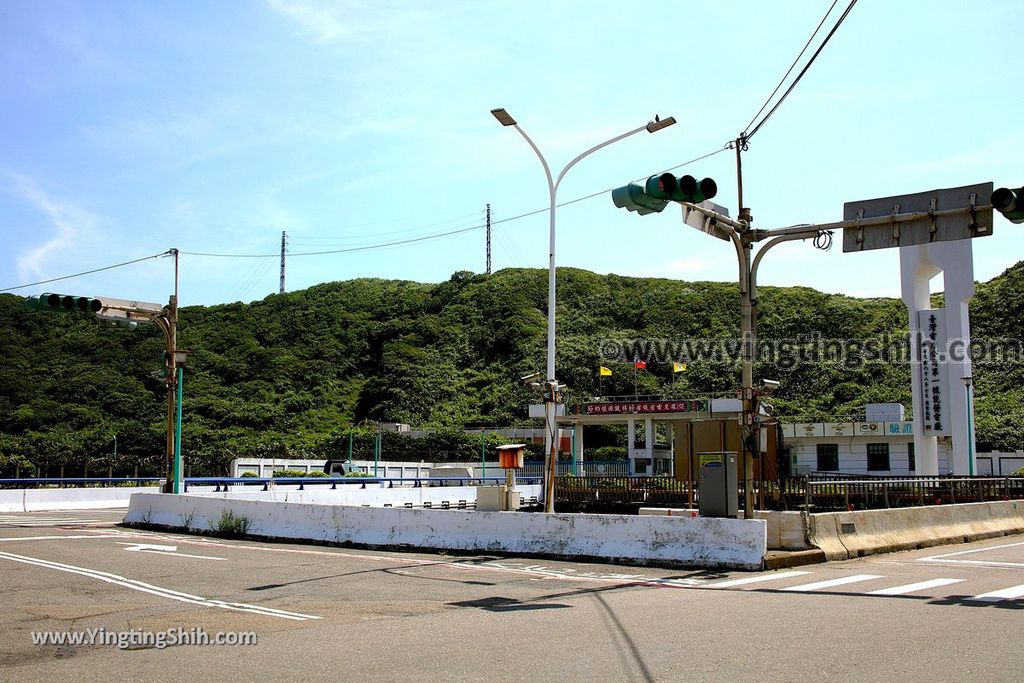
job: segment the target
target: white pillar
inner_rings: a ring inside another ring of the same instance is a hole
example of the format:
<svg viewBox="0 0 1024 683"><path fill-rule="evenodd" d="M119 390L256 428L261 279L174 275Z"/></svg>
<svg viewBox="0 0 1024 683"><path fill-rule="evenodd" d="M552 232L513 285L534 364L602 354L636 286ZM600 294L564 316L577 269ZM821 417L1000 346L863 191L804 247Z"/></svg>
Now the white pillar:
<svg viewBox="0 0 1024 683"><path fill-rule="evenodd" d="M918 311L931 309L929 281L941 272L944 276L945 318L945 337L951 344L951 351L959 351L959 358L949 358L940 364L940 372L945 374L948 391L943 421L949 426L953 448L951 472L955 474L967 474L975 469L969 455L974 449L973 416L968 420L966 392L963 377L972 375L971 364L967 354L970 345L969 302L974 292L973 253L971 239L900 247L902 298L908 309L911 338L911 365L915 455L918 475L938 475L937 437L925 435L919 345L914 341L926 332L920 326ZM948 349L937 349L942 354Z"/></svg>
<svg viewBox="0 0 1024 683"><path fill-rule="evenodd" d="M581 423L574 424L574 448L573 452L574 470L577 475L584 475L581 463L583 459L583 443L584 429Z"/></svg>

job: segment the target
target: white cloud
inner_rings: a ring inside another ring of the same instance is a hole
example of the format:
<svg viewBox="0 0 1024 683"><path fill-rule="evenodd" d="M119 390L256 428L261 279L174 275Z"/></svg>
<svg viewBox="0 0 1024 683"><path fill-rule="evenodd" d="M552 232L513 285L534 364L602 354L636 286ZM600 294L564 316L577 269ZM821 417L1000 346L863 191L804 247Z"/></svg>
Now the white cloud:
<svg viewBox="0 0 1024 683"><path fill-rule="evenodd" d="M44 191L30 178L9 171L5 173L11 181L11 192L44 215L54 234L40 245L33 247L18 255L16 260L19 276L24 279L46 275L47 263L63 252L79 246L84 237L93 237L96 229L97 219L95 215L70 203L61 200Z"/></svg>
<svg viewBox="0 0 1024 683"><path fill-rule="evenodd" d="M331 43L391 32L403 26L415 26L417 21L409 16L409 8L404 6L399 13L388 7L350 0L267 0L268 7L296 23L304 34L316 42Z"/></svg>

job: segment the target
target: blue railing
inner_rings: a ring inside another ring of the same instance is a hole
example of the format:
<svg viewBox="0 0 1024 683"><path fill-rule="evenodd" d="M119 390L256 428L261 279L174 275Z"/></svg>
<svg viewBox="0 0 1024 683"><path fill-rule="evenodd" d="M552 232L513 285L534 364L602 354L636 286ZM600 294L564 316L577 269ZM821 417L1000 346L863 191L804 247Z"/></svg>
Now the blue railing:
<svg viewBox="0 0 1024 683"><path fill-rule="evenodd" d="M481 483L505 483L505 477L444 476L440 477L396 478L374 477L189 477L184 479L185 491L191 486L215 486L215 492L226 491L233 485L259 485L268 490L270 484L297 485L303 491L306 485L330 486L333 491L340 485L366 487L368 483L388 488L411 484L412 487L452 485L466 486ZM0 487L32 488L41 486L80 487L96 484L103 486L114 486L132 483L137 485L152 484L162 484L165 480L160 477L132 477L128 478L86 477L56 478L47 477L43 478L0 478ZM517 483L528 484L540 483L540 477L517 477Z"/></svg>

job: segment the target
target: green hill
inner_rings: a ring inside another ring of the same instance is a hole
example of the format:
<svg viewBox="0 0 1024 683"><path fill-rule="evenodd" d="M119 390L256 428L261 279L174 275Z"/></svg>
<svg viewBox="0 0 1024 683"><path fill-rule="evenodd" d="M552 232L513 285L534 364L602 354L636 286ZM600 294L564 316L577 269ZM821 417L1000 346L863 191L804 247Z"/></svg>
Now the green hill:
<svg viewBox="0 0 1024 683"><path fill-rule="evenodd" d="M183 449L196 474L219 472L232 457L284 453L322 456L343 447L349 428L365 420L392 421L456 432L464 427L525 425L527 405L533 398L517 378L544 367L547 291L545 270L507 269L489 276L460 272L440 285L371 279L329 283L247 304L181 308L178 346L192 350L185 378ZM0 294L0 468L17 456L52 469L64 462L79 471L86 458L108 458L116 435L121 466L163 452L165 395L158 373L162 366L163 337L149 326L129 332L78 314L44 314L24 309L21 297ZM559 269L558 377L569 386L569 401L598 394L597 367L608 366L614 373L603 381L602 394L732 395L739 376L738 364L727 357L736 345L739 311L736 285L599 275L576 269ZM803 288L760 288L758 336L779 354L762 359L755 374L783 382L774 402L783 415L819 418L856 415L867 402L910 402L910 369L906 363L859 362L871 349L850 349L827 362L799 359L815 340L870 340L898 346L906 336L906 310L897 299L855 299ZM1024 370L1019 362L980 364L975 368L978 437L981 445L1005 449L1024 448L1019 428L1024 421ZM974 338L1020 339L1024 323L1024 264L1019 264L979 287L971 309ZM688 359L687 371L672 377L669 360L680 360L687 341L693 346L722 344L718 359ZM634 373L632 360L637 351L650 358L647 371Z"/></svg>

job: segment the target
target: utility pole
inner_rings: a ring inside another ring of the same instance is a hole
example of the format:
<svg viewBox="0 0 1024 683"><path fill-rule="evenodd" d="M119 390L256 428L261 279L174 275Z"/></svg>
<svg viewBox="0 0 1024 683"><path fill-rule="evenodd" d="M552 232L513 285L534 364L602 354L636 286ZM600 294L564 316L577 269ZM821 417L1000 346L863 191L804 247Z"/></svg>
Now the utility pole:
<svg viewBox="0 0 1024 683"><path fill-rule="evenodd" d="M285 277L286 255L286 232L282 231L281 241L280 264L280 286L279 293L283 294L285 291Z"/></svg>
<svg viewBox="0 0 1024 683"><path fill-rule="evenodd" d="M492 270L491 251L491 219L490 204L486 204L486 274L490 275Z"/></svg>

